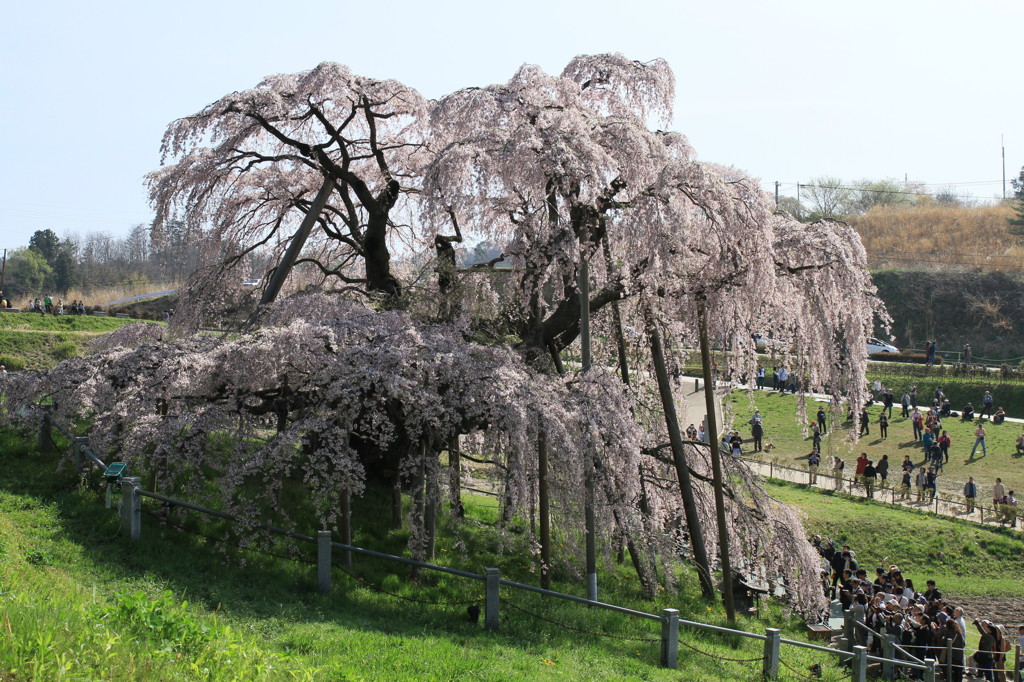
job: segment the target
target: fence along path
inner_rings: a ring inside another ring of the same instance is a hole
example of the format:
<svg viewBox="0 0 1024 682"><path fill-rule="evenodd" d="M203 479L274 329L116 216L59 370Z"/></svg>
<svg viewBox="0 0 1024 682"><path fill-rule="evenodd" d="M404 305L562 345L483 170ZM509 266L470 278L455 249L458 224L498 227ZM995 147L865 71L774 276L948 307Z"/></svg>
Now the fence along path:
<svg viewBox="0 0 1024 682"><path fill-rule="evenodd" d="M664 608L660 614L652 614L501 578L499 568L486 568L483 575L333 541L329 530L317 531L316 536L306 535L264 524L258 525L265 530L316 546L316 589L323 594L330 593L334 550L375 557L484 583L484 628L496 632L500 626L500 608L502 603L529 616L547 619L516 606L500 595L503 587L573 602L660 624L660 637L623 639L660 643L660 666L673 669L677 667L679 644L695 652L718 660L745 663L762 662L762 678L770 680L778 679L780 664L799 677L809 678L788 665L781 657L781 645L812 650L836 659L838 664L849 666L853 682L866 682L869 663L880 663L884 667L898 665L905 669L920 671L925 682L935 682L937 665L931 658L920 662L872 656L866 647L855 644L854 638L845 636L838 639L838 649L782 637L779 628L767 628L764 635L679 618L678 609ZM109 466L89 448L87 437L80 437L53 421L44 409L41 419L39 442L41 451L52 451L55 446L51 430L55 427L70 441L79 470L91 472L96 468L104 473L109 487L113 485L115 476L119 479L121 498L118 505L123 533L133 542L140 540L142 533L143 502L146 498L230 521L239 521L234 515L141 489L141 477L123 476L116 463ZM729 658L700 650L681 639L681 627L764 642L762 656L748 658ZM559 623L563 627L602 637L624 638L606 633L593 632Z"/></svg>

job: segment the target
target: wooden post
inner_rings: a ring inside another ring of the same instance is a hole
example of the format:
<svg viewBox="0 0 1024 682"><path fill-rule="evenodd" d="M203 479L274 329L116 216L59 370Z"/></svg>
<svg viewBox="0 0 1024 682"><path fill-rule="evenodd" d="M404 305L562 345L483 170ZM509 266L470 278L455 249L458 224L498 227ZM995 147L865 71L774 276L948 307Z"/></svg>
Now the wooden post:
<svg viewBox="0 0 1024 682"><path fill-rule="evenodd" d="M595 488L594 453L588 450L585 465L585 544L587 587L588 598L597 601L596 535ZM580 331L582 372L586 373L591 369L592 363L591 353L589 263L581 243L578 279L580 314Z"/></svg>
<svg viewBox="0 0 1024 682"><path fill-rule="evenodd" d="M317 589L320 594L329 594L331 590L331 558L332 553L331 536L330 531L326 530L321 530L317 532Z"/></svg>
<svg viewBox="0 0 1024 682"><path fill-rule="evenodd" d="M500 618L499 612L500 606L500 572L498 568L487 568L485 572L485 626L489 631L497 632L499 628Z"/></svg>
<svg viewBox="0 0 1024 682"><path fill-rule="evenodd" d="M953 680L953 640L947 640L945 649L946 651L946 665L945 678L948 682ZM1019 678L1015 677L1013 682L1017 682Z"/></svg>
<svg viewBox="0 0 1024 682"><path fill-rule="evenodd" d="M774 680L778 677L780 654L781 634L781 630L776 628L766 628L766 634L767 638L764 642L764 656L762 674L763 678L769 680Z"/></svg>
<svg viewBox="0 0 1024 682"><path fill-rule="evenodd" d="M720 558L723 576L722 580L723 594L727 616L730 625L734 625L736 618L732 587L733 586L729 545L729 532L727 524L724 499L724 486L717 423L717 399L715 395L715 382L712 373L708 335L706 302L701 300L698 313L700 344L703 371L705 382L705 397L707 420L705 427L711 442L710 451Z"/></svg>
<svg viewBox="0 0 1024 682"><path fill-rule="evenodd" d="M677 668L678 652L679 612L677 609L666 608L662 610L662 626L660 663L662 667L672 669Z"/></svg>
<svg viewBox="0 0 1024 682"><path fill-rule="evenodd" d="M1020 648L1019 644L1014 646L1014 682L1020 679L1021 666L1020 663Z"/></svg>
<svg viewBox="0 0 1024 682"><path fill-rule="evenodd" d="M551 589L551 557L550 514L548 479L548 457L546 435L542 427L538 432L538 492L539 522L539 532L541 567L541 586L545 589Z"/></svg>
<svg viewBox="0 0 1024 682"><path fill-rule="evenodd" d="M448 448L448 458L450 474L450 502L452 515L456 518L462 518L464 515L464 509L461 500L461 465L460 436L456 435L449 441Z"/></svg>
<svg viewBox="0 0 1024 682"><path fill-rule="evenodd" d="M702 527L699 519L688 466L685 457L682 437L679 427L672 390L666 367L660 332L649 309L646 313L646 321L651 344L652 362L654 366L673 457L673 463L677 474L691 546L693 560L697 567L703 598L710 599L714 597L715 587L705 546ZM716 448L719 444L712 442L711 447ZM730 581L727 575L725 582Z"/></svg>

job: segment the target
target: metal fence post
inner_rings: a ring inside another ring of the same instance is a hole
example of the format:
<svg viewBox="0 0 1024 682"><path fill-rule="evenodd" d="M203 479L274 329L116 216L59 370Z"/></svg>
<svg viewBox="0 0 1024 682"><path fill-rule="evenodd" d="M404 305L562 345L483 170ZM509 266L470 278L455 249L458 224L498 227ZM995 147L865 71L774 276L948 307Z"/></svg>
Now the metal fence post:
<svg viewBox="0 0 1024 682"><path fill-rule="evenodd" d="M1014 678L1015 682L1020 679L1020 673L1021 669L1020 662L1020 648L1019 644L1014 646Z"/></svg>
<svg viewBox="0 0 1024 682"><path fill-rule="evenodd" d="M780 651L781 630L776 628L766 628L766 634L767 638L764 642L764 654L762 675L764 679L773 680L777 678L779 669Z"/></svg>
<svg viewBox="0 0 1024 682"><path fill-rule="evenodd" d="M946 647L946 663L945 680L953 680L953 644L952 640L947 640Z"/></svg>
<svg viewBox="0 0 1024 682"><path fill-rule="evenodd" d="M854 655L852 673L852 678L853 682L866 682L867 678L867 647L858 645L853 647Z"/></svg>
<svg viewBox="0 0 1024 682"><path fill-rule="evenodd" d="M320 594L329 594L331 590L331 575L332 555L331 534L329 530L321 530L317 532L317 589Z"/></svg>
<svg viewBox="0 0 1024 682"><path fill-rule="evenodd" d="M936 660L929 658L925 658L924 661L926 668L923 672L923 676L924 682L935 682L936 678Z"/></svg>
<svg viewBox="0 0 1024 682"><path fill-rule="evenodd" d="M121 481L122 491L121 512L123 532L133 541L138 541L141 536L141 497L139 493L142 478L136 477L124 477Z"/></svg>
<svg viewBox="0 0 1024 682"><path fill-rule="evenodd" d="M882 665L882 675L883 679L890 680L895 678L893 661L890 660L895 658L895 648L894 643L895 639L894 635L886 634L882 641L883 658L888 659Z"/></svg>
<svg viewBox="0 0 1024 682"><path fill-rule="evenodd" d="M50 414L48 408L44 407L43 410L38 439L38 450L42 453L51 453L55 450L52 438L52 424Z"/></svg>
<svg viewBox="0 0 1024 682"><path fill-rule="evenodd" d="M85 437L75 437L73 441L73 450L75 471L80 474L84 463L84 458L82 450L87 443L88 439Z"/></svg>
<svg viewBox="0 0 1024 682"><path fill-rule="evenodd" d="M662 619L661 650L660 663L662 667L673 669L677 668L678 654L679 620L679 611L676 609L667 608L662 610Z"/></svg>
<svg viewBox="0 0 1024 682"><path fill-rule="evenodd" d="M489 630L497 632L499 628L499 614L500 602L499 598L500 572L498 568L487 568L485 571L485 627Z"/></svg>
<svg viewBox="0 0 1024 682"><path fill-rule="evenodd" d="M852 610L848 609L843 612L843 635L849 646L844 650L848 652L853 652L853 646L856 641L854 627L855 629L854 620L852 614Z"/></svg>

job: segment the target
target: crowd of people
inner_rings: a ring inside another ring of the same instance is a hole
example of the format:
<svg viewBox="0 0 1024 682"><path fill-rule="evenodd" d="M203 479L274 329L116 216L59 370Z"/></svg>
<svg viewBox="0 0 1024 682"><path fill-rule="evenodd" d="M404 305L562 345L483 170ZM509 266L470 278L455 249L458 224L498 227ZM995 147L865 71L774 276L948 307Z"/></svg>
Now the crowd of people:
<svg viewBox="0 0 1024 682"><path fill-rule="evenodd" d="M85 303L79 300L75 300L66 305L62 299L54 299L48 295L41 299L37 298L31 301L29 307L29 312L44 314L63 315L84 315L87 313Z"/></svg>
<svg viewBox="0 0 1024 682"><path fill-rule="evenodd" d="M859 565L854 551L847 545L837 548L831 539L814 534L811 542L822 557L822 584L826 596L839 603L844 612L848 612L857 624L854 628L855 644L867 647L873 655L883 655L882 640L888 634L903 650L919 659L931 658L943 664L952 663L952 682L961 682L967 672L993 682L1006 682L1007 653L1012 649L1011 635L1004 626L985 619L973 619L970 624L979 633L979 643L973 654L967 656L968 627L964 610L948 601L938 588L935 580L927 580L925 591L919 591L897 565L877 566L873 580L869 578L867 570ZM1024 645L1024 624L1016 628L1020 643ZM950 650L953 658L947 660Z"/></svg>

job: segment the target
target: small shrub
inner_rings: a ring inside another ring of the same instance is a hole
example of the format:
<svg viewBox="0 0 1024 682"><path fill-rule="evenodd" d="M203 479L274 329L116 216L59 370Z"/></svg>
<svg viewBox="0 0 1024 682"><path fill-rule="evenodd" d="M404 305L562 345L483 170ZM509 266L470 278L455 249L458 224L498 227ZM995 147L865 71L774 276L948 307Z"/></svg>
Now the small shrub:
<svg viewBox="0 0 1024 682"><path fill-rule="evenodd" d="M71 341L65 341L54 346L51 353L54 358L60 360L64 360L76 357L79 353L78 345Z"/></svg>
<svg viewBox="0 0 1024 682"><path fill-rule="evenodd" d="M25 366L23 361L15 357L7 355L0 355L0 365L3 365L7 371L19 371L23 370Z"/></svg>

